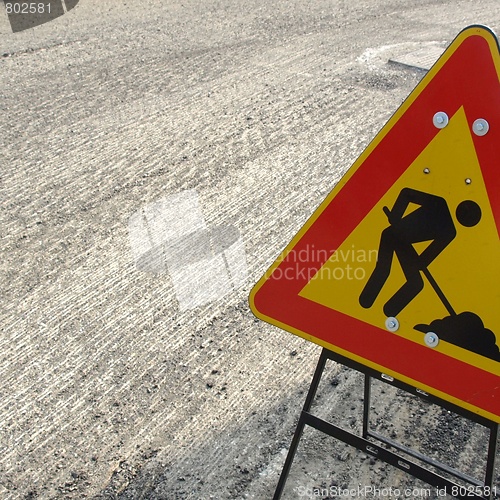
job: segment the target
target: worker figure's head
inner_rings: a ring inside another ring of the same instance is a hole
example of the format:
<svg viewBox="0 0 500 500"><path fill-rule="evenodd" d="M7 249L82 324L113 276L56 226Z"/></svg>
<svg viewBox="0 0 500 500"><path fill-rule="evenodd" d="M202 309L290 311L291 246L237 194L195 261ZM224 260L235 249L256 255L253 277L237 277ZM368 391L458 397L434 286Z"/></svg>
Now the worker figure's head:
<svg viewBox="0 0 500 500"><path fill-rule="evenodd" d="M482 213L480 208L478 204L471 200L465 200L460 203L457 207L456 212L456 218L460 224L466 227L471 227L476 225L480 221Z"/></svg>

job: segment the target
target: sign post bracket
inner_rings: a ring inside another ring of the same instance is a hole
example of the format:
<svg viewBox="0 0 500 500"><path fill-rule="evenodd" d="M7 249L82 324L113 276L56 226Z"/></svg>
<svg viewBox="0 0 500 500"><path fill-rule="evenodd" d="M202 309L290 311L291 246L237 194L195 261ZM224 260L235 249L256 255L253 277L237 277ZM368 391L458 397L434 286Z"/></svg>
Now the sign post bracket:
<svg viewBox="0 0 500 500"><path fill-rule="evenodd" d="M323 348L284 464L273 499L279 500L284 489L293 460L305 426L307 425L333 437L391 465L459 499L488 499L492 497L493 490L492 486L495 462L499 424L435 396L426 393L394 378L327 349ZM490 430L484 480L477 479L421 453L394 441L370 429L371 379L377 379L441 407L485 427ZM312 414L310 410L326 364L328 360L335 361L364 374L363 423L361 436L345 430ZM462 481L458 484L434 471L438 470ZM427 469L425 465L431 466L434 470ZM416 459L421 463L416 463L411 459Z"/></svg>

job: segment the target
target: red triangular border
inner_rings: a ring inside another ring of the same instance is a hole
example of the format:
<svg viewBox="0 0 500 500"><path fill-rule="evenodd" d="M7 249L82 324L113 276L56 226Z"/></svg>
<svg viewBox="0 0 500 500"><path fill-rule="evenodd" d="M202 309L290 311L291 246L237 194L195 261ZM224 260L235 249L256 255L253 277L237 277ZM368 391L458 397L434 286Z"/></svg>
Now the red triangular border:
<svg viewBox="0 0 500 500"><path fill-rule="evenodd" d="M330 196L327 205L317 211L306 225L307 229L299 240L292 242L294 252L275 264L253 289L250 299L251 307L258 317L335 351L391 374L400 374L426 390L434 389L437 394L457 404L464 403L466 407L500 422L500 392L499 373L493 374L347 316L298 295L312 276L312 270L319 269L378 202L437 134L438 130L432 124L432 117L436 111L445 111L451 118L463 105L470 127L476 118L486 118L490 125L489 140L472 135L496 224L500 228L500 92L499 69L500 61L497 38L485 27L469 27L460 34L396 113L397 121L388 123L367 149L368 156L356 162L346 182L343 178ZM306 263L294 257L312 246L315 250Z"/></svg>

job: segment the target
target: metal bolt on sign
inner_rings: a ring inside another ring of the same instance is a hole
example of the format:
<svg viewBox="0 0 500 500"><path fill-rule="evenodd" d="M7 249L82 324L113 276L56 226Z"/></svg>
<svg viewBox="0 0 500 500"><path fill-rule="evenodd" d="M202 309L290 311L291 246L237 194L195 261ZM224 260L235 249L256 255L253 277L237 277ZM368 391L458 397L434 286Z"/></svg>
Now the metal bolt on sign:
<svg viewBox="0 0 500 500"><path fill-rule="evenodd" d="M388 317L385 322L385 325L388 331L392 332L396 332L399 328L399 321L394 317Z"/></svg>
<svg viewBox="0 0 500 500"><path fill-rule="evenodd" d="M427 346L434 348L439 344L439 338L437 334L433 332L427 332L425 335L424 340Z"/></svg>
<svg viewBox="0 0 500 500"><path fill-rule="evenodd" d="M447 114L444 112L438 112L434 115L433 119L433 123L435 127L441 129L447 126L449 122L449 118Z"/></svg>
<svg viewBox="0 0 500 500"><path fill-rule="evenodd" d="M475 120L472 127L474 133L478 136L483 136L487 134L489 130L489 123L484 119L480 118L480 119Z"/></svg>

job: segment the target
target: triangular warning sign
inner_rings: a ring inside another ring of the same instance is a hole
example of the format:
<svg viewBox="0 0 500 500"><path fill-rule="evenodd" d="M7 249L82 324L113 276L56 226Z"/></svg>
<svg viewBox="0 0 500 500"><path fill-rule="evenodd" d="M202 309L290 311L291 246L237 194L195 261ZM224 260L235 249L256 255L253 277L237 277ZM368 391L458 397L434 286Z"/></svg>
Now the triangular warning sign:
<svg viewBox="0 0 500 500"><path fill-rule="evenodd" d="M500 423L500 317L498 313L500 273L500 54L497 39L486 27L474 26L462 31L254 288L250 296L251 308L258 317L329 349Z"/></svg>

